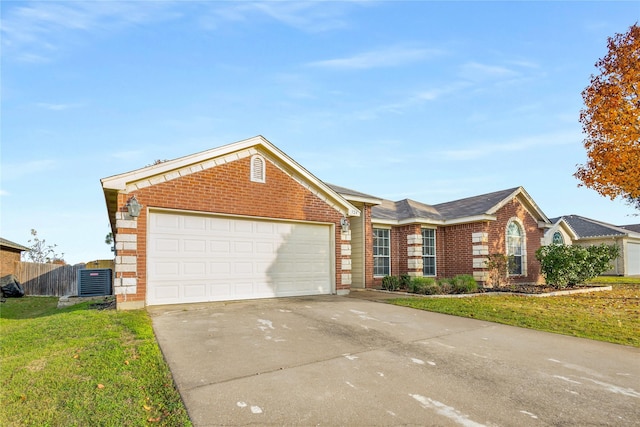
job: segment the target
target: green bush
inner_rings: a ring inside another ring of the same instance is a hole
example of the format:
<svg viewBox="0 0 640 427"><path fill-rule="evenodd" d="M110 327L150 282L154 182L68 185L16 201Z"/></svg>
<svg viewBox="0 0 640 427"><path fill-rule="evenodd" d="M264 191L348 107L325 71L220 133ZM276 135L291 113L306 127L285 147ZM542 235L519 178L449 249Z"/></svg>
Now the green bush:
<svg viewBox="0 0 640 427"><path fill-rule="evenodd" d="M434 278L428 277L414 277L410 279L409 291L413 293L431 295L440 293L440 289L436 282Z"/></svg>
<svg viewBox="0 0 640 427"><path fill-rule="evenodd" d="M464 294L476 292L478 288L478 284L472 275L464 274L455 276L451 281L452 288L452 292L458 294Z"/></svg>
<svg viewBox="0 0 640 427"><path fill-rule="evenodd" d="M611 262L619 255L619 248L615 245L600 244L587 247L572 245L555 245L543 246L536 251L536 257L541 263L541 270L548 285L561 289L572 285L581 284L612 268Z"/></svg>
<svg viewBox="0 0 640 427"><path fill-rule="evenodd" d="M401 289L408 289L410 288L411 278L412 277L407 274L401 274L399 280L399 284Z"/></svg>
<svg viewBox="0 0 640 427"><path fill-rule="evenodd" d="M398 289L399 289L400 283L400 279L396 276L392 276L388 275L383 277L382 282L382 288L389 291L394 291Z"/></svg>

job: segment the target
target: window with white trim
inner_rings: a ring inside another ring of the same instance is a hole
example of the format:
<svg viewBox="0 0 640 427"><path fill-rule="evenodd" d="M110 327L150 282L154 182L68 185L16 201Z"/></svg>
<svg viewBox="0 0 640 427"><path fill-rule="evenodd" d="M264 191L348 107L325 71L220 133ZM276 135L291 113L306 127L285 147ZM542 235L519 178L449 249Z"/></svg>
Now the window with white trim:
<svg viewBox="0 0 640 427"><path fill-rule="evenodd" d="M426 228L422 228L422 248L423 270L423 276L436 276L436 236L435 229Z"/></svg>
<svg viewBox="0 0 640 427"><path fill-rule="evenodd" d="M266 167L265 160L262 156L258 155L251 156L251 163L250 180L254 182L265 183Z"/></svg>
<svg viewBox="0 0 640 427"><path fill-rule="evenodd" d="M373 247L374 269L374 276L383 276L390 275L390 229L373 228Z"/></svg>
<svg viewBox="0 0 640 427"><path fill-rule="evenodd" d="M523 275L525 270L526 264L525 236L523 228L518 220L512 219L507 226L506 235L507 249L508 265L509 275Z"/></svg>

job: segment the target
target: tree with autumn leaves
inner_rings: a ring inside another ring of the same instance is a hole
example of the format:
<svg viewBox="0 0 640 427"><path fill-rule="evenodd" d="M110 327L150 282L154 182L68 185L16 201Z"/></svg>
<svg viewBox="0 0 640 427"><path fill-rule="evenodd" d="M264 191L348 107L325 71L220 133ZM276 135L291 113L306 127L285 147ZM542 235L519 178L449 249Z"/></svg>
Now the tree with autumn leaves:
<svg viewBox="0 0 640 427"><path fill-rule="evenodd" d="M573 175L587 187L595 190L602 195L613 199L621 197L640 210L640 28L637 23L630 27L628 32L608 38L608 54L594 64L601 73L592 77L589 85L582 93L585 106L580 113L580 120L585 137L584 142L588 158L584 165L578 165L578 171Z"/></svg>

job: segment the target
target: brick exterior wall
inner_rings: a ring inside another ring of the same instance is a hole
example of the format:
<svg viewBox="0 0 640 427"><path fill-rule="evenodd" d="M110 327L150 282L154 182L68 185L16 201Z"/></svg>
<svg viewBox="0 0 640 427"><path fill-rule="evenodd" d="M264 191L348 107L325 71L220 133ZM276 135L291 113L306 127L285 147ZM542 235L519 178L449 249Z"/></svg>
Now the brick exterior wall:
<svg viewBox="0 0 640 427"><path fill-rule="evenodd" d="M519 218L524 227L526 248L526 273L520 276L511 276L510 278L513 282L520 283L542 283L541 267L540 263L535 257L535 252L541 245L542 239L544 236L544 229L539 228L537 220L533 217L517 199L511 201L501 208L496 214L497 220L489 223L489 253L501 253L506 254L506 228L511 218Z"/></svg>
<svg viewBox="0 0 640 427"><path fill-rule="evenodd" d="M21 257L21 251L17 250L12 250L8 248L2 247L0 250L0 277L15 274L16 268L16 263L20 261Z"/></svg>
<svg viewBox="0 0 640 427"><path fill-rule="evenodd" d="M461 274L482 274L486 272L485 268L474 267L474 257L477 263L482 264L482 259L487 255L497 253L506 254L506 228L511 218L518 218L524 227L526 247L526 271L523 275L509 277L515 283L541 283L543 279L540 272L540 264L535 257L536 250L541 246L544 230L538 227L538 223L517 198L510 201L498 210L495 221L483 221L447 226L441 226L436 229L436 278L449 278ZM404 226L393 227L390 234L391 240L391 274L395 276L408 273L407 262L407 235L421 234L421 227L418 223ZM381 287L382 278L375 278L373 287Z"/></svg>
<svg viewBox="0 0 640 427"><path fill-rule="evenodd" d="M461 274L472 274L473 270L473 249L472 234L478 232L484 232L486 228L486 221L448 226L439 228L436 238L440 240L440 244L437 242L437 274L438 278L451 277Z"/></svg>
<svg viewBox="0 0 640 427"><path fill-rule="evenodd" d="M272 163L266 158L266 183L250 182L250 158L247 157L185 176L140 189L131 194L118 194L118 209L122 216L127 213L126 202L134 194L143 208L136 222L134 229L128 221L122 221L124 226L116 229L116 263L120 256L122 262L135 260L136 271L121 271L127 267L116 267L116 279L135 279L136 286L129 288L136 293L117 295L117 302L137 302L140 307L144 305L147 281L146 268L148 209L163 208L201 212L293 220L325 222L333 222L335 226L335 271L336 291L348 290L350 286L342 283L342 263L341 244L344 243L340 225L341 214ZM128 241L135 239L137 244L135 249L125 249L124 241L118 246L118 238Z"/></svg>

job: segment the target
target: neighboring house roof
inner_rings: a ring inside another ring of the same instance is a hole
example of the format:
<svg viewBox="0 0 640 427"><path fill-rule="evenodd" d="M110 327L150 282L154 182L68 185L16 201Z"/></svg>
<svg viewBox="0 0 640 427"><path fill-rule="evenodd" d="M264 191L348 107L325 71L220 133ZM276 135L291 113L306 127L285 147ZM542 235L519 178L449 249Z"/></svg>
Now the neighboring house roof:
<svg viewBox="0 0 640 427"><path fill-rule="evenodd" d="M566 215L564 216L552 219L553 223L563 220L575 233L578 239L609 237L620 237L627 236L640 237L640 233L628 228L617 226L577 215Z"/></svg>
<svg viewBox="0 0 640 427"><path fill-rule="evenodd" d="M619 227L622 228L624 228L623 229L632 231L638 233L640 233L640 224L632 224L628 225L623 225Z"/></svg>
<svg viewBox="0 0 640 427"><path fill-rule="evenodd" d="M337 210L341 211L347 216L359 216L361 212L345 198L292 159L262 136L255 137L198 153L159 163L129 172L101 179L112 227L115 223L115 213L117 209L117 196L119 192L129 193L146 187L175 179L194 173L256 154L263 155L275 163L284 171L316 194L320 196Z"/></svg>
<svg viewBox="0 0 640 427"><path fill-rule="evenodd" d="M421 222L430 222L438 224L449 224L474 221L495 219L494 214L503 206L514 198L519 198L536 220L542 223L549 224L549 220L521 186L508 189L433 205L429 205L407 199L396 202L385 200L378 206L372 207L372 217L377 220L384 221L392 221L400 223Z"/></svg>
<svg viewBox="0 0 640 427"><path fill-rule="evenodd" d="M27 251L31 249L29 248L0 237L0 246L3 247L20 251Z"/></svg>

